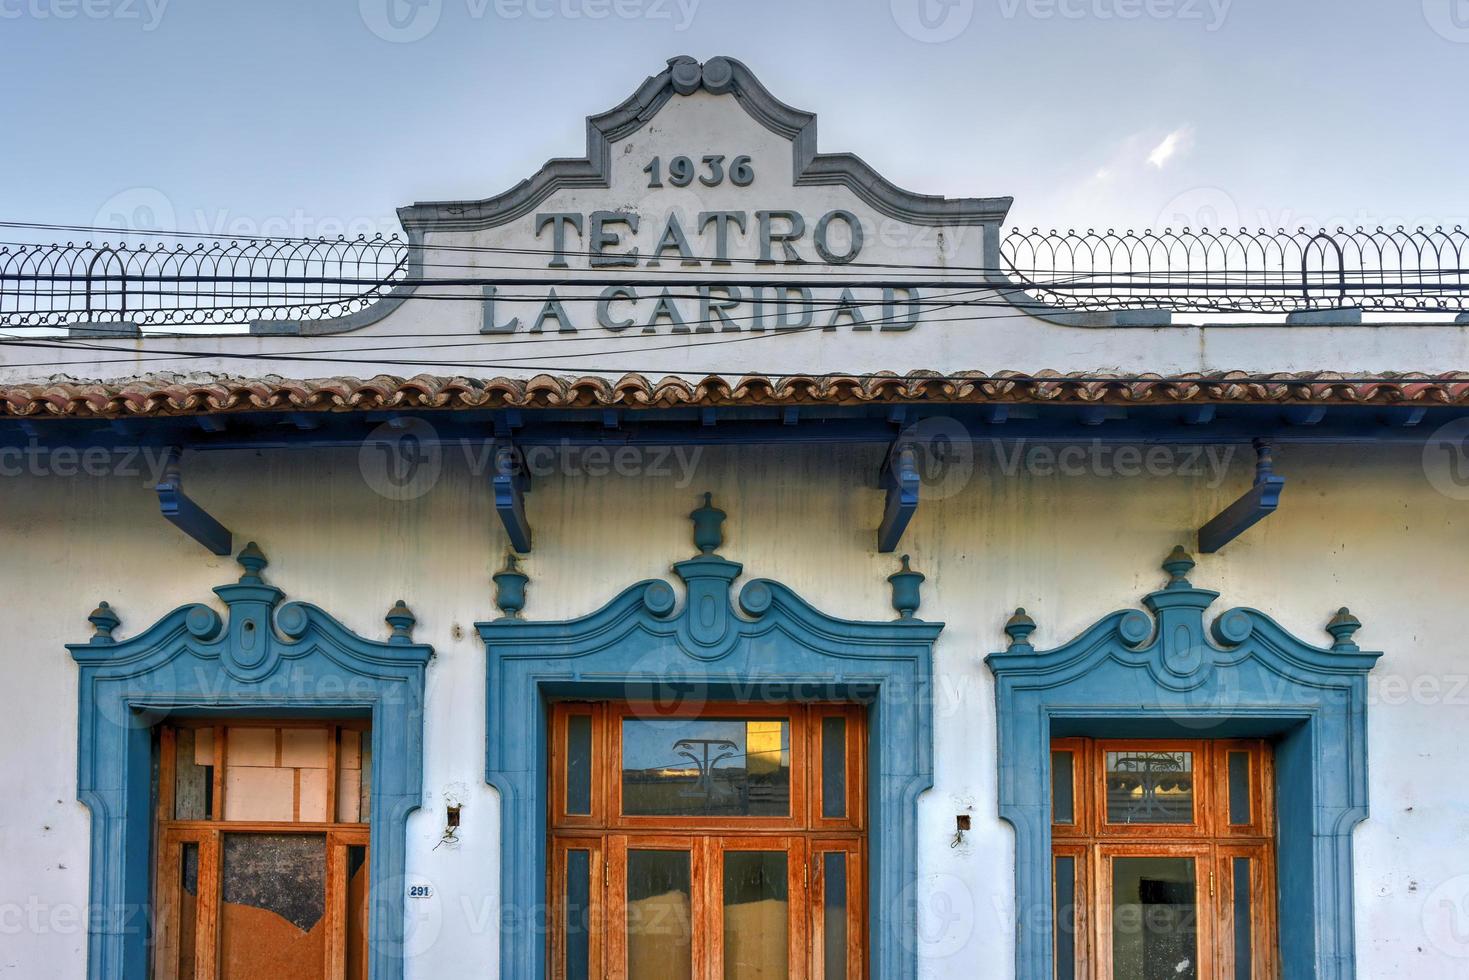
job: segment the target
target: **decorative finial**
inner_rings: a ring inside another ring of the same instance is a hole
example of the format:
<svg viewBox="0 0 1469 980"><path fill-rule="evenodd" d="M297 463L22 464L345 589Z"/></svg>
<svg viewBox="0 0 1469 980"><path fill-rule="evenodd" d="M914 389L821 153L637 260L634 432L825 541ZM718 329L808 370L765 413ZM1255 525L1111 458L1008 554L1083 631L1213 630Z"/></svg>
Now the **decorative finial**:
<svg viewBox="0 0 1469 980"><path fill-rule="evenodd" d="M255 542L251 540L241 551L237 557L237 561L245 570L238 581L242 584L248 584L257 585L264 584L260 573L268 564L266 557Z"/></svg>
<svg viewBox="0 0 1469 980"><path fill-rule="evenodd" d="M1360 649L1353 639L1355 632L1361 628L1361 621L1350 612L1349 608L1344 606L1340 608L1326 626L1327 632L1331 634L1335 641L1332 650L1336 652L1356 652Z"/></svg>
<svg viewBox="0 0 1469 980"><path fill-rule="evenodd" d="M701 553L709 555L714 552L723 544L722 525L727 516L725 512L712 506L712 493L704 492L703 504L689 515L694 525L694 540Z"/></svg>
<svg viewBox="0 0 1469 980"><path fill-rule="evenodd" d="M921 603L920 587L926 576L919 572L912 570L910 566L910 555L901 555L901 569L887 577L892 589L892 605L899 614L901 619L908 620L913 618Z"/></svg>
<svg viewBox="0 0 1469 980"><path fill-rule="evenodd" d="M1191 555L1187 553L1182 546L1177 545L1162 564L1162 568L1169 573L1170 577L1164 588L1168 590L1185 589L1192 588L1191 584L1185 576L1196 564Z"/></svg>
<svg viewBox="0 0 1469 980"><path fill-rule="evenodd" d="M1037 627L1035 620L1027 614L1024 607L1018 607L1005 624L1004 631L1010 638L1009 651L1019 653L1030 652L1034 649L1028 638Z"/></svg>
<svg viewBox="0 0 1469 980"><path fill-rule="evenodd" d="M88 616L88 621L94 625L95 632L90 642L97 645L110 644L114 642L113 631L120 623L120 618L111 608L108 602L102 601Z"/></svg>
<svg viewBox="0 0 1469 980"><path fill-rule="evenodd" d="M392 628L392 633L388 642L403 644L412 643L411 633L416 622L416 618L403 600L399 599L386 615L385 620Z"/></svg>
<svg viewBox="0 0 1469 980"><path fill-rule="evenodd" d="M525 603L525 591L528 575L519 569L517 556L512 552L507 552L506 565L502 570L494 574L492 578L496 586L496 603L507 618L517 618Z"/></svg>

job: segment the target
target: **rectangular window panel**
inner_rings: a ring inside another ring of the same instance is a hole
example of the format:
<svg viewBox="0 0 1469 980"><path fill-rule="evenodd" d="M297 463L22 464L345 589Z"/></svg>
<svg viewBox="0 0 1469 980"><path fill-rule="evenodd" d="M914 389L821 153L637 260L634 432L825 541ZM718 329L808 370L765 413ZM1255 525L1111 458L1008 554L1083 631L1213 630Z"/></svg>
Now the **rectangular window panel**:
<svg viewBox="0 0 1469 980"><path fill-rule="evenodd" d="M1190 824L1194 818L1193 753L1181 751L1106 751L1106 777L1107 821L1114 824Z"/></svg>
<svg viewBox="0 0 1469 980"><path fill-rule="evenodd" d="M1250 767L1250 755L1245 752L1228 752L1228 773L1229 821L1231 825L1249 825L1252 821L1252 815Z"/></svg>
<svg viewBox="0 0 1469 980"><path fill-rule="evenodd" d="M1054 861L1054 910L1055 936L1054 951L1056 980L1076 980L1076 893L1075 858L1070 856L1057 856Z"/></svg>
<svg viewBox="0 0 1469 980"><path fill-rule="evenodd" d="M623 814L720 817L789 816L791 788L789 723L783 719L626 719L622 726L622 802Z"/></svg>
<svg viewBox="0 0 1469 980"><path fill-rule="evenodd" d="M821 759L822 817L829 819L846 818L846 718L839 716L825 716L822 720L821 738L822 744Z"/></svg>
<svg viewBox="0 0 1469 980"><path fill-rule="evenodd" d="M592 719L588 714L567 715L566 798L566 813L574 815L591 815L592 777Z"/></svg>
<svg viewBox="0 0 1469 980"><path fill-rule="evenodd" d="M1253 980L1253 938L1252 933L1251 858L1237 857L1233 859L1234 980Z"/></svg>
<svg viewBox="0 0 1469 980"><path fill-rule="evenodd" d="M1112 932L1113 978L1124 980L1199 980L1195 861L1190 858L1142 857L1113 859Z"/></svg>
<svg viewBox="0 0 1469 980"><path fill-rule="evenodd" d="M1052 784L1052 822L1056 824L1069 825L1075 823L1073 755L1070 751L1051 752Z"/></svg>
<svg viewBox="0 0 1469 980"><path fill-rule="evenodd" d="M822 950L824 969L823 980L845 980L848 976L848 916L847 857L845 852L828 852L823 855L823 921Z"/></svg>
<svg viewBox="0 0 1469 980"><path fill-rule="evenodd" d="M563 914L564 918L565 952L564 975L567 980L590 980L590 888L590 850L573 849L566 852L566 876Z"/></svg>
<svg viewBox="0 0 1469 980"><path fill-rule="evenodd" d="M787 868L787 854L783 851L729 851L724 854L723 935L725 980L763 980L767 978L786 978L789 974L789 910Z"/></svg>
<svg viewBox="0 0 1469 980"><path fill-rule="evenodd" d="M213 730L208 728L198 729L180 727L175 732L174 789L174 820L207 820L212 818L214 770Z"/></svg>
<svg viewBox="0 0 1469 980"><path fill-rule="evenodd" d="M180 857L178 957L178 980L196 980L198 897L199 843L186 842L181 845Z"/></svg>
<svg viewBox="0 0 1469 980"><path fill-rule="evenodd" d="M323 834L256 834L227 834L223 841L220 919L220 980L258 980L261 976L279 980L316 980L325 974L325 930L326 842Z"/></svg>
<svg viewBox="0 0 1469 980"><path fill-rule="evenodd" d="M691 854L687 851L629 850L627 856L627 977L657 980L692 980Z"/></svg>

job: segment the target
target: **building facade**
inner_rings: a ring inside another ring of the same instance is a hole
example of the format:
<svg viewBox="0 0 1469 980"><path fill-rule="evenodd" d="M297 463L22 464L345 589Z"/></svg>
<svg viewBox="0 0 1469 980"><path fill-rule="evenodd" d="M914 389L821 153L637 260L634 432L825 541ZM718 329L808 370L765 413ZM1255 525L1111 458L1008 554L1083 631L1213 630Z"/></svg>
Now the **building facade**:
<svg viewBox="0 0 1469 980"><path fill-rule="evenodd" d="M1457 726L1469 720L1469 677L1459 664L1469 439L1469 327L1401 270L1369 279L1330 235L1283 259L1222 250L1177 276L1085 281L1002 229L1008 198L943 199L898 189L854 156L818 152L814 116L781 103L737 60L678 58L589 126L586 157L556 160L497 198L405 206L402 244L247 243L231 254L113 250L7 257L15 343L0 349L7 626L0 973L22 977L590 977L1453 978L1469 970L1469 868ZM1236 259L1262 277L1233 289Z"/></svg>

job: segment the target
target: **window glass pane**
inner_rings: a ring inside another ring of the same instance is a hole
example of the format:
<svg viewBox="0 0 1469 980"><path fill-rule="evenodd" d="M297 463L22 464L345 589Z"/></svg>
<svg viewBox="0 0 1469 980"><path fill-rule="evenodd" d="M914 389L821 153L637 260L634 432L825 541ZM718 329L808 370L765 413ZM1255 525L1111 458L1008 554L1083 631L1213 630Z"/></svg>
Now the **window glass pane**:
<svg viewBox="0 0 1469 980"><path fill-rule="evenodd" d="M346 848L347 856L346 870L347 876L347 909L345 947L346 980L368 980L367 940L369 934L368 907L369 877L368 850L366 846L350 845Z"/></svg>
<svg viewBox="0 0 1469 980"><path fill-rule="evenodd" d="M627 977L659 980L692 980L691 867L689 851L629 850L627 860Z"/></svg>
<svg viewBox="0 0 1469 980"><path fill-rule="evenodd" d="M1054 861L1055 943L1055 980L1075 980L1076 966L1076 929L1075 858L1070 856L1057 856Z"/></svg>
<svg viewBox="0 0 1469 980"><path fill-rule="evenodd" d="M591 813L592 761L592 720L589 715L577 714L567 716L566 803L567 814L587 815Z"/></svg>
<svg viewBox="0 0 1469 980"><path fill-rule="evenodd" d="M1192 858L1114 858L1112 908L1113 977L1131 980L1196 980L1199 976L1197 944L1197 922L1195 864Z"/></svg>
<svg viewBox="0 0 1469 980"><path fill-rule="evenodd" d="M590 946L589 937L590 915L590 850L575 849L567 851L564 916L565 952L564 977L568 980L590 980Z"/></svg>
<svg viewBox="0 0 1469 980"><path fill-rule="evenodd" d="M325 883L326 841L323 834L227 834L223 839L220 920L220 980L258 980L261 976L279 980L315 980L325 974Z"/></svg>
<svg viewBox="0 0 1469 980"><path fill-rule="evenodd" d="M1231 825L1247 825L1251 823L1250 756L1245 752L1229 752L1228 760L1229 821Z"/></svg>
<svg viewBox="0 0 1469 980"><path fill-rule="evenodd" d="M1068 751L1051 753L1052 783L1052 822L1056 824L1074 824L1074 797L1073 754Z"/></svg>
<svg viewBox="0 0 1469 980"><path fill-rule="evenodd" d="M181 845L180 863L178 966L178 980L196 980L196 964L199 846L197 842L186 842Z"/></svg>
<svg viewBox="0 0 1469 980"><path fill-rule="evenodd" d="M1185 824L1193 822L1194 787L1193 782L1193 755L1189 752L1135 750L1106 753L1107 821L1116 824Z"/></svg>
<svg viewBox="0 0 1469 980"><path fill-rule="evenodd" d="M622 785L623 813L633 815L748 816L785 816L790 809L790 757L789 726L786 720L727 719L647 720L628 718L622 723Z"/></svg>
<svg viewBox="0 0 1469 980"><path fill-rule="evenodd" d="M1236 857L1233 862L1233 907L1234 929L1234 980L1253 980L1253 950L1251 912L1251 859L1244 857Z"/></svg>
<svg viewBox="0 0 1469 980"><path fill-rule="evenodd" d="M789 973L788 938L789 910L787 880L787 854L782 851L731 851L724 854L723 928L725 980L761 980L787 977Z"/></svg>
<svg viewBox="0 0 1469 980"><path fill-rule="evenodd" d="M206 820L212 818L214 761L213 729L178 728L175 733L174 820Z"/></svg>
<svg viewBox="0 0 1469 980"><path fill-rule="evenodd" d="M846 718L839 716L825 716L822 720L822 769L821 778L823 818L842 818L846 816Z"/></svg>
<svg viewBox="0 0 1469 980"><path fill-rule="evenodd" d="M849 971L847 952L848 934L847 857L845 852L828 852L823 855L823 946L824 980L846 980Z"/></svg>

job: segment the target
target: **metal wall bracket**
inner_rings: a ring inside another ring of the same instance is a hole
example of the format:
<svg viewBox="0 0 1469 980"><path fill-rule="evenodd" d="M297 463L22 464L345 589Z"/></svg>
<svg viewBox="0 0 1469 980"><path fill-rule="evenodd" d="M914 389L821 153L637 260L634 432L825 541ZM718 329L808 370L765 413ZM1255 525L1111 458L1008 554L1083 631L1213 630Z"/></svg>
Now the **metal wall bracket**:
<svg viewBox="0 0 1469 980"><path fill-rule="evenodd" d="M916 461L916 450L911 442L901 441L894 444L886 459L880 480L886 494L883 518L877 533L878 551L885 554L895 551L905 530L918 507L921 480Z"/></svg>
<svg viewBox="0 0 1469 980"><path fill-rule="evenodd" d="M165 459L162 478L155 488L158 494L162 516L179 528L215 555L226 556L232 552L232 533L185 494L181 474L181 449L175 447L168 450Z"/></svg>
<svg viewBox="0 0 1469 980"><path fill-rule="evenodd" d="M1253 443L1257 453L1257 463L1254 484L1250 490L1202 527L1198 532L1199 550L1204 553L1215 553L1246 530L1276 510L1285 481L1284 477L1273 474L1272 447L1266 440L1256 439Z"/></svg>
<svg viewBox="0 0 1469 980"><path fill-rule="evenodd" d="M522 553L531 552L532 534L525 511L524 496L530 489L530 478L523 465L523 458L518 448L508 440L497 440L494 446L491 486L496 510L515 551Z"/></svg>

